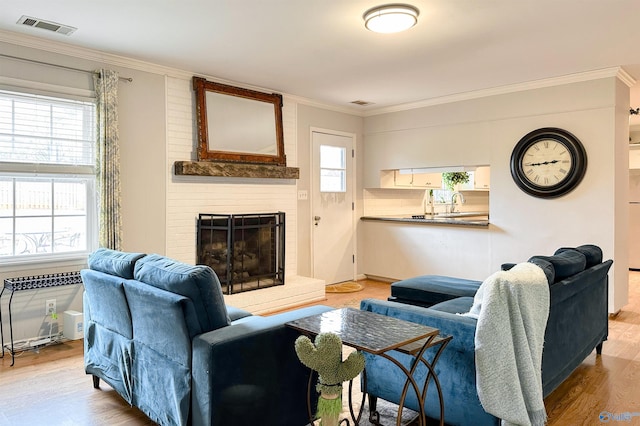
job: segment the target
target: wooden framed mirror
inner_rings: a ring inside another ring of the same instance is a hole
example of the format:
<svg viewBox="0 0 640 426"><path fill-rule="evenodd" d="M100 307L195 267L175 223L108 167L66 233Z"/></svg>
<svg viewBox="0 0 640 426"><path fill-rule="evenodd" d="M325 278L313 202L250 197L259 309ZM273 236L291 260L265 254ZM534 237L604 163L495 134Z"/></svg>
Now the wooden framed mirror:
<svg viewBox="0 0 640 426"><path fill-rule="evenodd" d="M213 82L193 76L193 87L196 94L196 108L198 135L198 161L215 161L277 165L286 166L286 158L284 150L282 115L282 95L274 93L270 94Z"/></svg>

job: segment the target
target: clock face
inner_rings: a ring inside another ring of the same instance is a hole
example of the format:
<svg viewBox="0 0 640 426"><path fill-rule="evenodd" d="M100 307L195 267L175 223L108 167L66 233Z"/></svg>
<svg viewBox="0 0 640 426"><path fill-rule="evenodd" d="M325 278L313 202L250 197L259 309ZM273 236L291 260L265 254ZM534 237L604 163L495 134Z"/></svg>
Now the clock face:
<svg viewBox="0 0 640 426"><path fill-rule="evenodd" d="M534 185L538 185L544 187L551 187L560 183L569 177L569 171L571 170L573 161L569 150L562 142L552 139L542 139L535 142L525 149L521 161L521 165L525 178Z"/></svg>
<svg viewBox="0 0 640 426"><path fill-rule="evenodd" d="M586 171L587 160L586 153L582 144L575 136L565 130L554 128L542 128L529 133L520 140L514 148L511 158L511 173L515 183L525 192L536 197L548 198L561 196L574 189L581 181Z"/></svg>

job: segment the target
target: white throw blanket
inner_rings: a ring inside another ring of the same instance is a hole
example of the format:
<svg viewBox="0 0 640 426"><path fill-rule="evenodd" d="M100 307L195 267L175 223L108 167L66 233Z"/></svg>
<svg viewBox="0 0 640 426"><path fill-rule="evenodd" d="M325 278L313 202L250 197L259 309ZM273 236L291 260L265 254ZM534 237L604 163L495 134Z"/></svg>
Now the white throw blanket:
<svg viewBox="0 0 640 426"><path fill-rule="evenodd" d="M487 278L478 289L470 312L463 315L478 318L475 339L475 351L477 391L484 410L501 419L503 425L543 425L547 421L543 398L541 372L544 337L549 310L549 289L547 279L541 268L531 263L520 263L508 271L500 271Z"/></svg>

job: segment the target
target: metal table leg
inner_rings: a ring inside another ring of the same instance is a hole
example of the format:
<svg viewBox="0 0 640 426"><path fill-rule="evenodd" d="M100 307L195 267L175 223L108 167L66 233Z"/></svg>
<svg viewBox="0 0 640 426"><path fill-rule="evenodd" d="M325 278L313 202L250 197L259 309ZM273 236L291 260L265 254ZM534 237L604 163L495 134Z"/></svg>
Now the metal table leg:
<svg viewBox="0 0 640 426"><path fill-rule="evenodd" d="M4 292L5 289L4 286L0 292L0 348L2 352L0 356L0 358L4 358L4 338L3 332L2 311L2 305L1 300L2 302L2 296Z"/></svg>
<svg viewBox="0 0 640 426"><path fill-rule="evenodd" d="M414 351L403 351L404 353L414 356L413 364L409 370L397 360L386 353L380 355L394 364L405 374L407 378L400 398L396 426L401 426L401 415L409 388L409 384L413 388L420 408L419 413L419 425L426 426L426 412L424 406L426 399L429 381L430 379L434 381L438 394L440 413L440 425L444 426L444 402L440 384L434 368L442 352L452 338L450 337L432 336L426 340L417 353ZM422 391L420 391L413 375L420 363L425 365L428 371ZM430 364L424 357L424 354L427 349L436 345L440 345ZM370 415L370 422L379 426L379 414L371 412ZM398 350L402 351L400 347Z"/></svg>
<svg viewBox="0 0 640 426"><path fill-rule="evenodd" d="M9 313L9 317L10 339L11 347L10 352L12 359L10 366L13 366L15 362L15 355L13 334L12 321L12 311L11 309L13 296L15 291L12 290L10 296L8 307ZM5 347L4 342L3 324L2 320L1 299L4 292L6 288L4 286L1 292L0 290L0 341L2 352L0 358L4 358Z"/></svg>
<svg viewBox="0 0 640 426"><path fill-rule="evenodd" d="M13 366L15 362L14 339L13 335L12 320L12 310L11 308L12 304L12 300L14 293L14 291L12 291L10 296L8 308L9 312L9 326L10 330L11 348L11 353L12 361L10 365L11 366Z"/></svg>

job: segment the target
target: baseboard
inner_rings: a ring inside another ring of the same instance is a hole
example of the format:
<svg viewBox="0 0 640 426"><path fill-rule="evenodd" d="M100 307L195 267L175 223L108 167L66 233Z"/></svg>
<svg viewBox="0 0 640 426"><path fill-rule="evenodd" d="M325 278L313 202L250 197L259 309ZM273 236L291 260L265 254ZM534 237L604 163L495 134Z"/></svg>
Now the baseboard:
<svg viewBox="0 0 640 426"><path fill-rule="evenodd" d="M38 347L57 343L61 342L64 338L61 332L50 335L36 336L29 338L17 340L13 341L14 350L15 352L19 351L28 350ZM11 341L4 341L5 349L11 349Z"/></svg>
<svg viewBox="0 0 640 426"><path fill-rule="evenodd" d="M319 298L309 300L302 303L297 303L286 306L282 306L278 308L263 310L265 311L255 312L259 315L263 315L267 316L289 311L308 306L312 304L316 304L320 302L326 301L328 299L325 297L317 297Z"/></svg>
<svg viewBox="0 0 640 426"><path fill-rule="evenodd" d="M377 281L392 283L398 281L399 281L399 279L391 278L365 274L363 279L369 279Z"/></svg>

